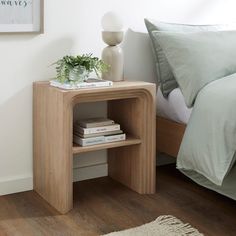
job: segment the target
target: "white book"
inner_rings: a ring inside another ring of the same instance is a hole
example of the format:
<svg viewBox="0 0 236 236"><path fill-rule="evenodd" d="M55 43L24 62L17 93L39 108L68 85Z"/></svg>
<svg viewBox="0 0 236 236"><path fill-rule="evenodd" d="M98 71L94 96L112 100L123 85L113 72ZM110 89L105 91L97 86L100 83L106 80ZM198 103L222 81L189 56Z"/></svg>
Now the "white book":
<svg viewBox="0 0 236 236"><path fill-rule="evenodd" d="M92 88L105 87L109 87L113 85L113 83L112 81L108 81L104 80L100 82L90 82L74 83L60 83L59 81L55 80L51 80L50 83L51 86L57 87L62 89L71 90L75 89Z"/></svg>
<svg viewBox="0 0 236 236"><path fill-rule="evenodd" d="M73 132L74 134L82 138L87 138L100 136L113 135L118 134L122 134L123 132L122 130L118 130L112 131L104 132L97 134L98 133L92 134L82 134L76 131L76 129L74 129Z"/></svg>
<svg viewBox="0 0 236 236"><path fill-rule="evenodd" d="M84 128L88 128L99 127L109 125L111 125L115 123L114 120L108 119L109 118L100 117L96 117L94 118L90 118L79 120L75 123L75 126L78 125Z"/></svg>
<svg viewBox="0 0 236 236"><path fill-rule="evenodd" d="M82 134L93 134L97 133L97 134L105 132L112 131L120 130L120 125L118 124L115 124L111 125L103 126L99 127L89 128L85 128L78 126L74 127L74 129L78 132Z"/></svg>
<svg viewBox="0 0 236 236"><path fill-rule="evenodd" d="M120 141L126 140L126 134L120 134L116 135L113 135L105 136L105 141L106 143Z"/></svg>
<svg viewBox="0 0 236 236"><path fill-rule="evenodd" d="M82 138L76 135L73 135L73 142L82 146L88 146L98 144L105 143L105 136L101 136L88 138Z"/></svg>
<svg viewBox="0 0 236 236"><path fill-rule="evenodd" d="M117 134L119 135L102 136L95 137L89 138L82 138L76 135L73 135L73 142L80 145L81 146L90 146L98 144L108 143L113 142L122 141L126 139L126 135L124 134Z"/></svg>

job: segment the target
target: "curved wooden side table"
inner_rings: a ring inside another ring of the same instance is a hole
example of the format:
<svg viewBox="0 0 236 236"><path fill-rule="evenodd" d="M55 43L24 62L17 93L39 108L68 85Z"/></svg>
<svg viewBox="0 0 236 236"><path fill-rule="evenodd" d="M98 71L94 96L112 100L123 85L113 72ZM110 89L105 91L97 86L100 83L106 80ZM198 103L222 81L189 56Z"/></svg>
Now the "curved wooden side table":
<svg viewBox="0 0 236 236"><path fill-rule="evenodd" d="M150 194L155 193L156 167L155 129L155 103L156 87L154 84L143 82L115 82L112 87L75 90L71 91L51 87L48 82L35 82L33 85L33 125L34 135L33 146L34 190L44 198L49 203L61 213L67 213L73 206L73 154L76 154L103 149L108 149L108 172L110 177L122 183L140 194ZM86 147L79 146L72 143L73 123L73 108L75 104L98 101L108 101L108 117L120 124L127 136L127 140L112 143L102 144Z"/></svg>

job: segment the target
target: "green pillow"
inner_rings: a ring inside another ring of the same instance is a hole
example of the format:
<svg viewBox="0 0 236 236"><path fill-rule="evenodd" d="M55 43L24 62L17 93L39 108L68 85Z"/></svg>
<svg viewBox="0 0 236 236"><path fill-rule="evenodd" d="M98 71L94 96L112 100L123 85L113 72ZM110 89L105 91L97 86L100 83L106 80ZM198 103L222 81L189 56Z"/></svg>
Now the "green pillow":
<svg viewBox="0 0 236 236"><path fill-rule="evenodd" d="M234 73L236 73L236 31L215 31L209 32L187 33L161 32L157 31L153 32L153 36L158 38L158 41L165 55L183 94L188 107L192 106L198 93L204 86L213 81Z"/></svg>
<svg viewBox="0 0 236 236"><path fill-rule="evenodd" d="M153 34L154 31L161 31L182 32L186 32L190 33L192 32L220 30L236 29L235 25L194 25L174 24L161 22L148 20L149 19L145 19L145 23L150 36L153 48L154 56L156 65L157 77L157 81L160 86L162 92L165 97L167 97L170 92L174 89L178 87L178 85L171 70L166 58L159 43L158 36L154 37Z"/></svg>

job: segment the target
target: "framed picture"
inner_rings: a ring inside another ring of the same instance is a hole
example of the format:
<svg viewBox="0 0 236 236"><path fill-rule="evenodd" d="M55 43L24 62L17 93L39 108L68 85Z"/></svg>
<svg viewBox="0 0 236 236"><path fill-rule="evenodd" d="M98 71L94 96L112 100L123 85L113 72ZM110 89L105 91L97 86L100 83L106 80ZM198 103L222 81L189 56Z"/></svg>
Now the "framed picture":
<svg viewBox="0 0 236 236"><path fill-rule="evenodd" d="M0 33L43 33L43 0L0 0Z"/></svg>

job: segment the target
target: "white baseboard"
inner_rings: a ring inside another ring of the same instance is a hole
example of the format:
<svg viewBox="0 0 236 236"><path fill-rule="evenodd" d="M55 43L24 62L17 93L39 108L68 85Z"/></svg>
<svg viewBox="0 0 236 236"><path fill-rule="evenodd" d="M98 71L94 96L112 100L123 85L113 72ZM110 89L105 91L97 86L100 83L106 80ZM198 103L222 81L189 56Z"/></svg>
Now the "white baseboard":
<svg viewBox="0 0 236 236"><path fill-rule="evenodd" d="M31 176L13 176L15 177L0 180L0 196L15 193L21 192L28 191L33 189L33 177ZM108 164L106 163L101 163L103 164L99 164L91 166L80 167L74 168L73 173L74 178L73 180L74 182L89 179L107 176L108 172Z"/></svg>
<svg viewBox="0 0 236 236"><path fill-rule="evenodd" d="M0 180L0 196L19 192L28 191L33 189L33 177L31 176L15 176L13 177L8 179L4 179ZM106 163L101 163L103 164L98 164L90 166L78 167L74 168L73 171L73 182L75 182L94 178L103 177L108 175L108 164ZM173 158L167 161L173 162ZM163 164L167 164L165 163L160 163Z"/></svg>
<svg viewBox="0 0 236 236"><path fill-rule="evenodd" d="M33 177L31 176L17 176L7 179L0 179L0 196L19 192L28 191L33 189ZM73 170L73 181L75 182L94 178L103 177L108 175L108 164L106 163L100 163L102 164L91 165L93 166L75 167ZM158 159L159 165L161 165L169 163L173 163L176 159L164 157L164 158L160 155Z"/></svg>
<svg viewBox="0 0 236 236"><path fill-rule="evenodd" d="M4 179L0 180L0 196L3 195L5 195L15 193L32 190L33 188L33 180L32 176L15 176L13 177L8 179Z"/></svg>
<svg viewBox="0 0 236 236"><path fill-rule="evenodd" d="M101 163L103 164L99 164L90 166L81 167L77 168L74 168L73 175L73 181L75 182L90 179L94 178L103 177L108 175L108 164L106 163Z"/></svg>

